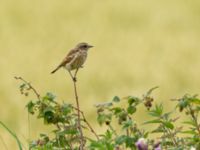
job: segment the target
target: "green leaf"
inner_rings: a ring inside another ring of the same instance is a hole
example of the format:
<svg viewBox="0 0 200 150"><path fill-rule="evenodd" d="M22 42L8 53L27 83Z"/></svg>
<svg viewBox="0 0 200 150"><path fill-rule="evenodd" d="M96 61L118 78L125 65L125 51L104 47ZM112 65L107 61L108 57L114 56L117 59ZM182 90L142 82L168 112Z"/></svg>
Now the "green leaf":
<svg viewBox="0 0 200 150"><path fill-rule="evenodd" d="M48 91L44 97L43 96L43 101L48 101L53 102L56 96L49 92Z"/></svg>
<svg viewBox="0 0 200 150"><path fill-rule="evenodd" d="M64 136L66 134L74 135L78 134L78 130L74 128L70 129L69 129L62 131L56 133L60 136Z"/></svg>
<svg viewBox="0 0 200 150"><path fill-rule="evenodd" d="M127 108L127 112L130 114L132 114L136 112L136 107L131 105Z"/></svg>
<svg viewBox="0 0 200 150"><path fill-rule="evenodd" d="M117 96L115 96L112 101L115 102L120 102L120 98Z"/></svg>
<svg viewBox="0 0 200 150"><path fill-rule="evenodd" d="M101 125L105 123L106 122L110 122L112 117L112 114L99 114L97 118L98 123Z"/></svg>
<svg viewBox="0 0 200 150"><path fill-rule="evenodd" d="M105 148L104 144L103 144L99 141L92 141L89 147L90 147L91 150L104 150Z"/></svg>
<svg viewBox="0 0 200 150"><path fill-rule="evenodd" d="M106 118L104 114L99 114L97 118L98 123L101 125L105 122Z"/></svg>
<svg viewBox="0 0 200 150"><path fill-rule="evenodd" d="M111 140L112 138L112 132L108 130L107 129L105 136L106 141L107 140Z"/></svg>
<svg viewBox="0 0 200 150"><path fill-rule="evenodd" d="M165 131L162 126L160 126L155 129L156 130L151 131L151 133L164 133Z"/></svg>
<svg viewBox="0 0 200 150"><path fill-rule="evenodd" d="M34 104L31 100L26 106L28 110L28 111L30 114L34 114L34 110L35 102Z"/></svg>
<svg viewBox="0 0 200 150"><path fill-rule="evenodd" d="M119 145L123 145L121 144L125 143L127 137L124 135L122 135L118 137L115 139L116 144Z"/></svg>
<svg viewBox="0 0 200 150"><path fill-rule="evenodd" d="M188 100L186 99L187 100L182 100L179 102L179 106L181 110L182 110L188 106L189 104Z"/></svg>
<svg viewBox="0 0 200 150"><path fill-rule="evenodd" d="M72 112L72 106L69 104L63 104L61 108L63 113L64 116L65 114L65 116Z"/></svg>
<svg viewBox="0 0 200 150"><path fill-rule="evenodd" d="M119 107L115 107L110 110L114 111L114 114L117 115L123 111L123 109Z"/></svg>
<svg viewBox="0 0 200 150"><path fill-rule="evenodd" d="M129 129L128 128L133 126L133 121L132 120L128 120L123 122L123 127L121 128L125 129Z"/></svg>
<svg viewBox="0 0 200 150"><path fill-rule="evenodd" d="M128 114L124 111L122 111L122 112L118 114L118 119L119 117L118 122L120 124L125 121L127 120L127 116Z"/></svg>
<svg viewBox="0 0 200 150"><path fill-rule="evenodd" d="M22 84L21 84L19 88L21 89L25 88L26 84L24 83Z"/></svg>
<svg viewBox="0 0 200 150"><path fill-rule="evenodd" d="M189 101L195 104L200 105L200 99L196 98L192 98L190 99L189 100Z"/></svg>
<svg viewBox="0 0 200 150"><path fill-rule="evenodd" d="M135 150L135 142L136 142L134 137L131 137L127 136L126 139L126 145L127 149L128 147L134 150Z"/></svg>
<svg viewBox="0 0 200 150"><path fill-rule="evenodd" d="M149 110L149 115L153 116L154 117L160 117L163 113L163 107L161 103L160 105L156 105L154 109L150 111Z"/></svg>
<svg viewBox="0 0 200 150"><path fill-rule="evenodd" d="M192 126L196 126L195 122L191 120L192 121L185 121L181 123L187 124Z"/></svg>
<svg viewBox="0 0 200 150"><path fill-rule="evenodd" d="M190 134L195 135L197 133L195 131L191 130L186 130L188 131L183 131L180 133L186 134Z"/></svg>
<svg viewBox="0 0 200 150"><path fill-rule="evenodd" d="M45 108L43 112L44 120L45 123L52 123L54 118L54 109L52 107L48 107L46 108Z"/></svg>
<svg viewBox="0 0 200 150"><path fill-rule="evenodd" d="M136 97L130 96L128 98L128 104L131 105L134 103L139 103L140 99Z"/></svg>
<svg viewBox="0 0 200 150"><path fill-rule="evenodd" d="M161 123L163 122L159 119L155 119L157 120L152 120L144 122L143 124L154 124Z"/></svg>
<svg viewBox="0 0 200 150"><path fill-rule="evenodd" d="M174 129L174 125L170 122L166 121L167 122L163 122L164 126L170 129Z"/></svg>
<svg viewBox="0 0 200 150"><path fill-rule="evenodd" d="M107 102L105 103L98 104L94 105L98 108L101 108L99 107L104 108L108 108L112 106L114 104L111 102Z"/></svg>

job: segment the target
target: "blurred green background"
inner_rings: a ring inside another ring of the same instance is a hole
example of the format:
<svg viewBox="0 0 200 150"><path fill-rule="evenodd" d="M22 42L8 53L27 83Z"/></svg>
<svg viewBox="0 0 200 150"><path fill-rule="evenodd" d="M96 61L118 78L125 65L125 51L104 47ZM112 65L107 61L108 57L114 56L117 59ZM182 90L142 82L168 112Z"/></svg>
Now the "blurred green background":
<svg viewBox="0 0 200 150"><path fill-rule="evenodd" d="M94 123L95 119L95 111L94 104L112 99L113 95L124 96L131 95L140 96L150 88L158 85L160 87L154 94L157 101L160 101L170 108L170 98L178 97L186 93L200 93L199 85L200 81L200 0L170 0L166 1L162 0L153 0L149 1L143 0L103 0L99 1L87 0L82 1L58 0L36 0L32 1L24 0L4 0L0 2L0 52L1 56L0 63L0 120L6 124L23 140L25 145L28 138L27 116L25 105L29 99L35 99L32 96L27 99L20 95L18 88L19 83L12 78L16 75L22 76L29 81L43 94L47 91L55 93L60 101L66 101L74 104L74 97L72 83L68 74L64 69L59 70L56 74L50 76L50 73L64 57L70 48L72 48L79 42L87 42L95 46L94 48L89 51L89 56L84 67L78 74L78 90L81 104L81 108L98 131L100 131L99 126ZM31 138L36 138L46 127L42 127L42 121L38 121L31 117ZM0 127L0 137L3 138L9 149L14 149L15 142L9 134ZM144 121L144 117L140 116L136 119L140 122ZM1 141L0 146L4 148Z"/></svg>

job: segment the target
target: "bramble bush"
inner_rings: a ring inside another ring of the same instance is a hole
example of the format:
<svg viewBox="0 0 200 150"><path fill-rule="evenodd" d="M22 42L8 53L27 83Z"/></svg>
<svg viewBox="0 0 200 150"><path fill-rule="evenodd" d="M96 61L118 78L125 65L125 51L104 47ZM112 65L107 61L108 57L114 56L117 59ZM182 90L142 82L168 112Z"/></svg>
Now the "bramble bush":
<svg viewBox="0 0 200 150"><path fill-rule="evenodd" d="M21 94L28 96L30 91L36 95L36 100L30 101L25 105L29 114L43 120L45 125L50 125L54 127L50 135L42 132L38 137L39 138L29 141L29 149L34 150L77 150L81 149L92 150L138 150L200 150L200 119L199 115L200 111L200 99L195 95L189 95L187 94L180 98L171 100L175 107L171 112L165 112L162 104L155 104L155 99L151 96L153 92L157 87L151 89L141 97L129 96L121 98L115 95L112 100L108 102L96 105L97 115L97 121L100 126L105 125L107 128L105 132L100 134L95 131L89 121L85 116L83 110L71 104L64 102L60 103L56 100L56 96L49 92L42 96L39 93L29 82L20 77L14 77L22 82L19 87ZM146 120L142 125L137 123L135 114L141 104L146 108L150 120ZM147 130L150 123L157 127L151 131ZM91 135L87 136L83 134L85 130L91 131ZM177 122L181 117L185 118L185 122L177 123ZM178 110L181 113L177 113ZM80 115L80 121L78 115ZM19 149L23 149L20 146Z"/></svg>

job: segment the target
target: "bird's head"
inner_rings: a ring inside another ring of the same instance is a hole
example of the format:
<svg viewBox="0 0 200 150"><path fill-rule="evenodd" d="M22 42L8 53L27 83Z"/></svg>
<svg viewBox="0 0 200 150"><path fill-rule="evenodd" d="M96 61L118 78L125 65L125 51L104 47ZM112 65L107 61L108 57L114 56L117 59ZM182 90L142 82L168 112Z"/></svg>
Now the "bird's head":
<svg viewBox="0 0 200 150"><path fill-rule="evenodd" d="M95 46L90 45L87 43L82 42L84 43L79 43L76 47L79 49L83 50L87 50Z"/></svg>

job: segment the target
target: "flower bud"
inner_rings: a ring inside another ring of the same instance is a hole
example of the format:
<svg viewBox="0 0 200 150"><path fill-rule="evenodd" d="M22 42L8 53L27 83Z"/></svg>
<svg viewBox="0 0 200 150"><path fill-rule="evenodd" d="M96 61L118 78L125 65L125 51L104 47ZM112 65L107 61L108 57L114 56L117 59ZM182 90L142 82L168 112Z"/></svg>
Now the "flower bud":
<svg viewBox="0 0 200 150"><path fill-rule="evenodd" d="M148 150L148 146L146 140L143 138L142 138L138 139L138 140L135 144L138 150Z"/></svg>

